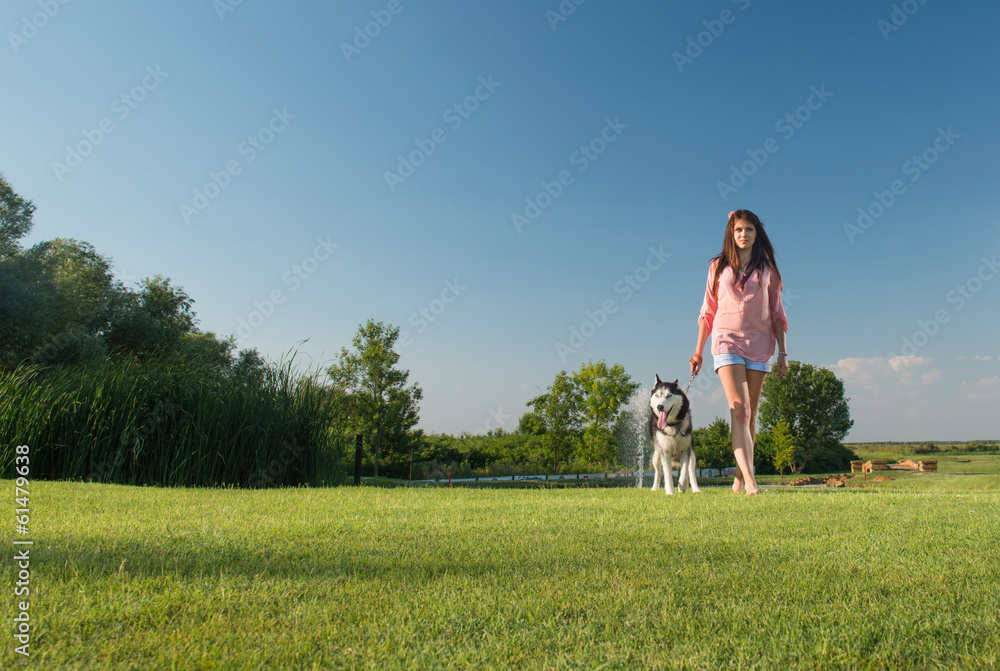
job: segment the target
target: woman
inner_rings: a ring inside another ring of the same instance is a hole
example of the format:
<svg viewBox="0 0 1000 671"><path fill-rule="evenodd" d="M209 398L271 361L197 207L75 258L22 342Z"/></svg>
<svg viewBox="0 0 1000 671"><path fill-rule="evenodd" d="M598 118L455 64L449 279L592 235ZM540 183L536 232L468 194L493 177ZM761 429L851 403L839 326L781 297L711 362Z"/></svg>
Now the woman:
<svg viewBox="0 0 1000 671"><path fill-rule="evenodd" d="M758 217L752 211L740 209L730 213L721 253L710 261L706 292L699 318L699 332L695 353L690 359L692 376L701 371L703 346L711 332L714 368L720 377L730 407L732 444L738 466L732 491L753 495L759 492L753 470L757 412L763 385L777 341L778 356L774 366L777 377L785 375L788 368L785 341L787 321L781 302L781 281L771 244Z"/></svg>

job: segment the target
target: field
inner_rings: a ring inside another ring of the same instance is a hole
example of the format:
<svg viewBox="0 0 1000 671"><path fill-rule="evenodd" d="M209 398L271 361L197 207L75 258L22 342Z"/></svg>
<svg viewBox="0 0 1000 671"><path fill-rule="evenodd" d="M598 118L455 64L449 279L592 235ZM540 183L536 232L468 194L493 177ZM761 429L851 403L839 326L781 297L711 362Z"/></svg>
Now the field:
<svg viewBox="0 0 1000 671"><path fill-rule="evenodd" d="M989 445L991 453L968 450L965 444L938 446L937 451L932 453L918 454L914 452L914 445L900 444L868 444L850 446L862 460L879 459L892 463L905 459L934 459L938 461L938 470L942 473L998 473L1000 468L1000 455L996 454L996 445Z"/></svg>
<svg viewBox="0 0 1000 671"><path fill-rule="evenodd" d="M33 483L30 610L33 626L29 659L14 653L14 639L7 637L0 658L3 668L88 669L536 668L801 669L994 669L1000 667L1000 561L1000 472L972 476L892 472L895 481L836 491L769 488L760 497L737 497L723 487L674 497L628 488L514 489L376 488L246 490L224 489L162 489L59 482ZM4 571L3 590L14 595L14 571ZM1 481L13 501L14 482ZM20 597L7 599L10 616Z"/></svg>

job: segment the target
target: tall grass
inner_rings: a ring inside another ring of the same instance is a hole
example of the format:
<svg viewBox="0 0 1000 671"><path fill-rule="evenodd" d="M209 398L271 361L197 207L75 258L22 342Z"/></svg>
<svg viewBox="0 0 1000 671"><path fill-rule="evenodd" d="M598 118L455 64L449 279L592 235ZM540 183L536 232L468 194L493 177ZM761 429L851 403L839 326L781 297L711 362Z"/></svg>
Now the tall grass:
<svg viewBox="0 0 1000 671"><path fill-rule="evenodd" d="M32 479L67 479L137 485L198 486L263 486L339 484L343 477L343 445L335 425L334 396L311 377L294 374L291 361L241 373L221 370L172 360L147 363L107 361L92 367L43 368L32 365L0 374L0 438L3 472L11 477L15 445L30 445Z"/></svg>

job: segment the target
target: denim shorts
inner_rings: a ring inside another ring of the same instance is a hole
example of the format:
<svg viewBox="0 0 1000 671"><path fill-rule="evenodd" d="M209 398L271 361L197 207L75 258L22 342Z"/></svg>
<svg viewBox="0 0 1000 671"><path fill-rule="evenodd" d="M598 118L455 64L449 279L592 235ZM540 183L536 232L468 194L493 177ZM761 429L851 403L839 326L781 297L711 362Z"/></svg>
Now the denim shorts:
<svg viewBox="0 0 1000 671"><path fill-rule="evenodd" d="M721 354L713 354L714 370L717 372L720 367L728 365L743 364L747 369L768 372L770 368L769 362L759 362L749 360L739 355L730 353L723 353Z"/></svg>

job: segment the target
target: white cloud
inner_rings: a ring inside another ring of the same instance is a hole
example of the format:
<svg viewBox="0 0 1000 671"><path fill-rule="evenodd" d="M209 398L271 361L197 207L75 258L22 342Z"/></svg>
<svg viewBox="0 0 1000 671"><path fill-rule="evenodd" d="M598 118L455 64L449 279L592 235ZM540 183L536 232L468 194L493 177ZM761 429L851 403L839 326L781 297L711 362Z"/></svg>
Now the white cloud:
<svg viewBox="0 0 1000 671"><path fill-rule="evenodd" d="M920 393L911 389L916 384L929 385L942 378L942 370L933 367L933 358L910 356L855 358L841 359L837 364L827 367L851 387L859 387L880 398L914 397Z"/></svg>
<svg viewBox="0 0 1000 671"><path fill-rule="evenodd" d="M987 417L991 417L1000 399L1000 375L979 379L971 378L983 370L974 371L970 376L959 368L937 367L933 358L914 356L846 358L826 367L844 381L854 426L847 440L960 440L971 439L967 433L975 427L981 427Z"/></svg>
<svg viewBox="0 0 1000 671"><path fill-rule="evenodd" d="M863 385L869 385L875 383L876 371L884 368L885 357L875 357L873 358L851 358L839 360L837 364L826 367L845 382L851 382Z"/></svg>
<svg viewBox="0 0 1000 671"><path fill-rule="evenodd" d="M921 374L921 383L926 385L930 385L942 377L942 371L938 369L932 369L931 371L925 372Z"/></svg>
<svg viewBox="0 0 1000 671"><path fill-rule="evenodd" d="M1000 374L991 378L981 379L975 382L963 382L959 388L960 393L968 400L973 401L991 400L1000 398Z"/></svg>
<svg viewBox="0 0 1000 671"><path fill-rule="evenodd" d="M923 357L919 357L912 355L906 356L897 356L890 359L887 362L890 368L897 372L932 364L934 360Z"/></svg>

